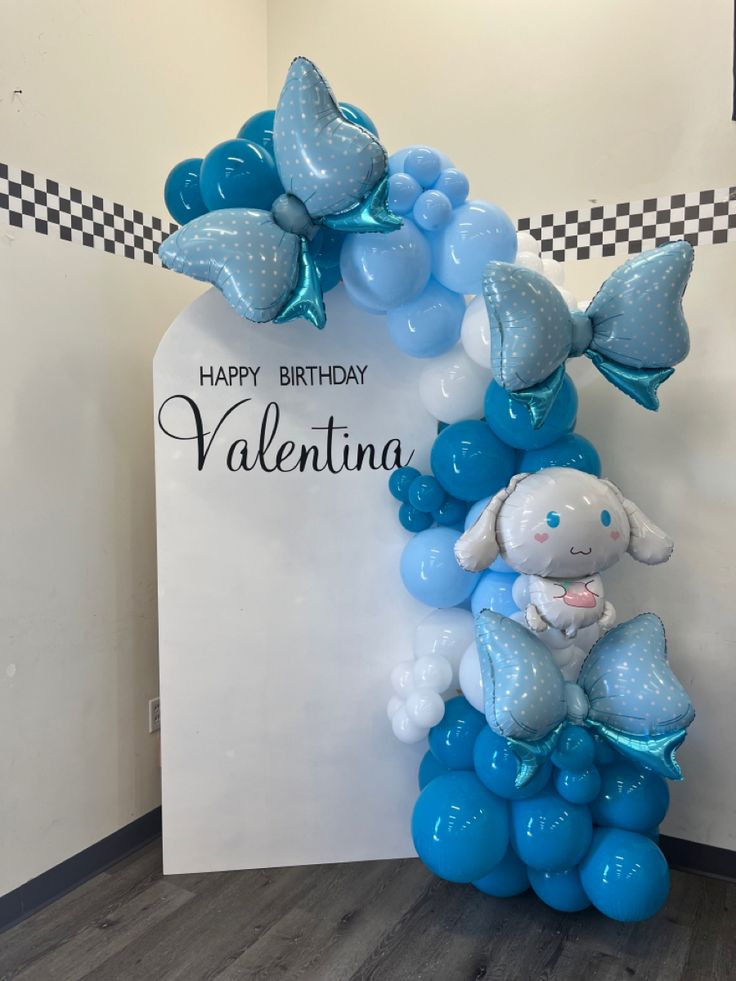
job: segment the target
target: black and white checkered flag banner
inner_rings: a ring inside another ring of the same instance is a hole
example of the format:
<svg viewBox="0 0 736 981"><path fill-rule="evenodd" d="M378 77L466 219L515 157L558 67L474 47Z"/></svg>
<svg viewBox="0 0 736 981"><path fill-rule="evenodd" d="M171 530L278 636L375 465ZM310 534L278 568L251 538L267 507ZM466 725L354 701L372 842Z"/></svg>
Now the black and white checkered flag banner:
<svg viewBox="0 0 736 981"><path fill-rule="evenodd" d="M736 186L609 205L596 205L588 209L562 212L519 219L518 230L529 232L539 243L542 255L562 262L642 252L672 239L685 239L693 245L718 244L736 241ZM106 200L96 195L0 162L0 221L13 227L27 229L150 264L160 265L158 247L178 226L171 222Z"/></svg>

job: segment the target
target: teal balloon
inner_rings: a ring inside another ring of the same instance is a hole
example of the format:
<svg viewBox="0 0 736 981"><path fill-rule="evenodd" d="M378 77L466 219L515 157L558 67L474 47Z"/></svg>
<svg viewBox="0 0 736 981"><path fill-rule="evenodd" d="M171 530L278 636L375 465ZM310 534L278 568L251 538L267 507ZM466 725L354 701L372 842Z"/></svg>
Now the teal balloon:
<svg viewBox="0 0 736 981"><path fill-rule="evenodd" d="M472 883L478 890L488 895L501 898L505 898L521 894L529 888L530 882L526 867L521 861L510 846L501 860L488 874Z"/></svg>
<svg viewBox="0 0 736 981"><path fill-rule="evenodd" d="M310 243L310 252L315 261L321 269L339 269L340 253L345 237L345 233L337 231L323 225L319 229Z"/></svg>
<svg viewBox="0 0 736 981"><path fill-rule="evenodd" d="M438 761L452 770L472 770L474 763L474 747L479 734L487 725L485 717L470 705L464 697L458 696L447 701L443 720L431 729L428 738L430 750Z"/></svg>
<svg viewBox="0 0 736 981"><path fill-rule="evenodd" d="M664 904L668 896L670 879L667 861L658 846L649 838L641 834L618 828L599 828L595 832L591 846L580 866L580 875L583 888L595 907L605 915L615 920L626 922L637 922L653 916Z"/></svg>
<svg viewBox="0 0 736 981"><path fill-rule="evenodd" d="M473 765L480 780L497 796L511 800L521 800L534 797L544 789L549 781L552 771L549 763L543 764L531 780L521 788L515 785L520 765L507 740L494 732L487 726L478 734L473 751Z"/></svg>
<svg viewBox="0 0 736 981"><path fill-rule="evenodd" d="M423 475L416 478L409 487L408 502L418 510L430 514L441 507L446 498L446 494L435 478L430 475Z"/></svg>
<svg viewBox="0 0 736 981"><path fill-rule="evenodd" d="M400 569L401 577L405 587L414 598L434 608L446 608L458 605L469 598L477 580L477 574L468 572L461 568L455 559L454 546L460 535L458 531L445 527L436 527L421 532L408 542L401 556Z"/></svg>
<svg viewBox="0 0 736 981"><path fill-rule="evenodd" d="M208 209L203 200L200 189L200 170L202 162L202 158L189 158L175 165L170 172L166 180L164 190L164 198L167 209L176 222L181 225L206 213Z"/></svg>
<svg viewBox="0 0 736 981"><path fill-rule="evenodd" d="M433 519L431 515L416 508L408 503L403 503L399 509L399 519L400 523L404 529L412 533L418 533L429 529L433 523Z"/></svg>
<svg viewBox="0 0 736 981"><path fill-rule="evenodd" d="M317 270L320 288L324 294L335 288L340 283L340 273L339 268L327 268L317 265Z"/></svg>
<svg viewBox="0 0 736 981"><path fill-rule="evenodd" d="M445 501L437 510L433 512L433 516L438 525L462 528L467 508L465 503L455 498L450 497L446 497Z"/></svg>
<svg viewBox="0 0 736 981"><path fill-rule="evenodd" d="M553 764L560 769L582 772L592 766L595 755L595 743L591 734L585 729L580 726L567 723L563 729L552 757Z"/></svg>
<svg viewBox="0 0 736 981"><path fill-rule="evenodd" d="M579 873L576 868L568 868L556 872L544 871L529 869L528 873L529 881L534 891L540 899L552 908L564 912L578 912L590 906L591 902L583 888Z"/></svg>
<svg viewBox="0 0 736 981"><path fill-rule="evenodd" d="M449 351L459 340L465 307L463 298L447 290L431 278L423 291L408 303L389 311L387 315L387 324L391 340L402 353L418 358L432 358Z"/></svg>
<svg viewBox="0 0 736 981"><path fill-rule="evenodd" d="M453 882L473 882L484 877L501 861L507 849L509 840L509 826L507 805L488 791L473 773L458 771L436 777L421 792L414 808L412 819L412 836L418 856L436 875Z"/></svg>
<svg viewBox="0 0 736 981"><path fill-rule="evenodd" d="M601 789L602 781L600 773L596 767L592 766L582 771L568 770L557 770L555 778L555 788L562 798L572 803L581 804L589 804L594 801Z"/></svg>
<svg viewBox="0 0 736 981"><path fill-rule="evenodd" d="M492 259L512 263L516 256L517 241L515 227L508 215L495 205L479 200L471 200L454 209L451 219L440 231L431 236L432 260L432 269L434 277L447 288L457 293L479 295L482 291L484 269Z"/></svg>
<svg viewBox="0 0 736 981"><path fill-rule="evenodd" d="M377 137L379 134L376 126L372 119L365 111L354 105L346 102L340 102L338 104L342 113L348 121L362 127L370 132Z"/></svg>
<svg viewBox="0 0 736 981"><path fill-rule="evenodd" d="M270 109L256 113L247 119L240 129L237 135L238 139L246 139L261 146L273 156L273 131L275 115L275 110Z"/></svg>
<svg viewBox="0 0 736 981"><path fill-rule="evenodd" d="M423 757L418 770L418 779L419 789L423 790L425 786L437 777L450 772L450 768L441 763L430 750Z"/></svg>
<svg viewBox="0 0 736 981"><path fill-rule="evenodd" d="M599 767L610 765L620 757L610 744L602 736L594 735L595 748L594 763Z"/></svg>
<svg viewBox="0 0 736 981"><path fill-rule="evenodd" d="M513 585L517 578L517 573L506 574L488 570L482 573L476 586L471 596L471 610L476 617L485 608L509 617L520 611L512 599L512 591Z"/></svg>
<svg viewBox="0 0 736 981"><path fill-rule="evenodd" d="M521 859L529 867L544 871L560 871L577 865L587 852L591 842L593 829L590 811L587 806L573 804L563 799L552 788L547 788L535 797L511 802L511 838L513 846Z"/></svg>
<svg viewBox="0 0 736 981"><path fill-rule="evenodd" d="M407 304L424 290L429 280L431 268L430 251L425 237L411 221L404 219L402 227L393 232L353 233L347 235L340 255L340 271L349 297L356 306L371 313L384 313Z"/></svg>
<svg viewBox="0 0 736 981"><path fill-rule="evenodd" d="M402 467L393 471L390 476L388 482L389 491L394 498L402 502L408 502L409 489L414 480L420 476L420 472L416 468L410 467Z"/></svg>
<svg viewBox="0 0 736 981"><path fill-rule="evenodd" d="M520 472L532 473L542 469L553 467L566 467L584 471L600 478L601 472L601 461L598 452L590 441L576 433L569 433L543 448L528 450L524 453L519 464Z"/></svg>
<svg viewBox="0 0 736 981"><path fill-rule="evenodd" d="M283 191L273 158L262 146L245 139L232 139L219 144L212 149L203 160L200 171L200 186L203 199L209 210L217 210L229 208L245 208L269 210L275 200Z"/></svg>
<svg viewBox="0 0 736 981"><path fill-rule="evenodd" d="M666 781L649 770L637 767L623 760L619 760L601 770L602 782L600 793L591 806L594 821L599 825L613 826L631 831L643 833L661 823L667 812L669 804L669 792Z"/></svg>
<svg viewBox="0 0 736 981"><path fill-rule="evenodd" d="M431 466L433 472L448 494L465 501L475 501L494 494L507 484L516 471L516 455L513 448L502 442L483 421L476 420L466 420L448 425L436 438L431 451Z"/></svg>
<svg viewBox="0 0 736 981"><path fill-rule="evenodd" d="M539 428L534 429L530 414L525 405L518 401L495 381L491 382L486 393L484 407L486 421L495 434L506 443L521 450L531 450L549 446L557 441L574 427L578 408L578 399L576 389L569 377L565 376L560 390L556 397L544 422Z"/></svg>

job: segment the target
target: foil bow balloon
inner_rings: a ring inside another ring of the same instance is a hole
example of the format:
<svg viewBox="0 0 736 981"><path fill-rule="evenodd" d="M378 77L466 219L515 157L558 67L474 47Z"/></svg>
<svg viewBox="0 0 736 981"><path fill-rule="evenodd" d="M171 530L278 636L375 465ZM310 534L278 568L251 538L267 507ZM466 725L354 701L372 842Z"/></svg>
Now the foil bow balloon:
<svg viewBox="0 0 736 981"><path fill-rule="evenodd" d="M276 109L273 132L274 159L285 192L275 200L270 211L247 208L230 208L213 211L187 223L165 241L159 251L163 263L170 268L216 286L239 315L256 322L285 322L301 316L320 328L325 324L325 311L317 267L309 247L322 226L339 231L393 231L402 223L388 208L387 154L374 134L345 118L328 85L314 65L303 57L293 60Z"/></svg>
<svg viewBox="0 0 736 981"><path fill-rule="evenodd" d="M556 746L562 727L568 722L590 728L610 742L618 751L664 777L681 780L681 772L674 755L695 715L688 696L668 664L663 624L655 614L644 613L618 626L596 643L585 660L575 683L566 682L546 645L520 623L486 609L476 618L476 640L483 681L486 719L492 730L507 739L521 763L516 781L518 787L528 783Z"/></svg>
<svg viewBox="0 0 736 981"><path fill-rule="evenodd" d="M526 268L500 262L491 262L485 272L483 290L491 328L491 360L496 382L529 409L534 428L541 427L562 384L566 359L585 354L611 383L650 411L659 408L657 389L689 351L689 333L682 309L682 298L693 264L693 247L683 240L669 243L630 259L605 282L586 310L570 312L558 289L542 275Z"/></svg>

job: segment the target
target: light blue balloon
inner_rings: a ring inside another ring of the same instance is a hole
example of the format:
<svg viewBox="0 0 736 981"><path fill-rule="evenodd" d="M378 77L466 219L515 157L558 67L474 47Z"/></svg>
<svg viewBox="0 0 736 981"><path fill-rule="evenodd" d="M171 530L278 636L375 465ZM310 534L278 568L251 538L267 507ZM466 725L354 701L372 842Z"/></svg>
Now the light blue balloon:
<svg viewBox="0 0 736 981"><path fill-rule="evenodd" d="M431 238L433 275L447 288L461 294L480 294L482 290L483 274L489 261L494 260L513 262L516 255L516 231L510 218L497 206L483 201L473 200L456 207L449 223Z"/></svg>
<svg viewBox="0 0 736 981"><path fill-rule="evenodd" d="M551 444L538 449L527 450L521 458L519 466L520 472L532 473L542 469L553 467L567 467L580 470L601 477L601 463L599 455L592 443L581 435L574 433L567 433Z"/></svg>
<svg viewBox="0 0 736 981"><path fill-rule="evenodd" d="M447 196L440 191L433 189L424 191L417 200L413 209L413 218L417 225L426 232L436 232L445 226L450 221L452 214L452 206Z"/></svg>
<svg viewBox="0 0 736 981"><path fill-rule="evenodd" d="M391 210L397 215L406 215L410 213L422 192L422 188L414 178L407 174L401 172L390 175L388 183L388 203Z"/></svg>
<svg viewBox="0 0 736 981"><path fill-rule="evenodd" d="M421 792L415 806L412 818L412 834L415 847L420 858L436 875L453 882L472 882L485 876L501 861L508 847L509 829L507 805L488 791L472 772L456 771L435 778Z"/></svg>
<svg viewBox="0 0 736 981"><path fill-rule="evenodd" d="M594 801L600 791L602 782L600 773L594 765L584 770L580 771L562 769L557 771L555 778L555 787L560 796L572 803L581 804L589 804Z"/></svg>
<svg viewBox="0 0 736 981"><path fill-rule="evenodd" d="M423 757L418 770L418 781L420 792L430 782L437 777L450 772L450 768L441 763L430 750Z"/></svg>
<svg viewBox="0 0 736 981"><path fill-rule="evenodd" d="M356 233L347 235L341 252L340 269L347 293L355 305L371 313L382 313L407 304L423 291L429 279L431 267L429 247L424 236L411 221L405 219L401 228L391 233Z"/></svg>
<svg viewBox="0 0 736 981"><path fill-rule="evenodd" d="M410 151L417 150L431 150L438 155L442 169L452 168L453 164L448 156L435 148L431 148L421 145L416 145L403 148L395 152L389 157L388 164L389 174L404 172L404 166L406 158Z"/></svg>
<svg viewBox="0 0 736 981"><path fill-rule="evenodd" d="M474 750L478 736L487 727L484 716L470 705L464 697L458 696L446 701L445 712L442 720L430 730L428 740L431 752L443 765L453 770L472 770L474 765Z"/></svg>
<svg viewBox="0 0 736 981"><path fill-rule="evenodd" d="M669 791L665 780L650 771L623 761L619 760L601 770L602 786L599 795L590 807L596 824L604 826L613 826L636 832L644 833L660 824L666 815L669 804Z"/></svg>
<svg viewBox="0 0 736 981"><path fill-rule="evenodd" d="M532 869L528 870L529 881L534 891L540 899L552 908L564 912L577 912L589 907L591 903L583 888L578 870L573 867L555 872L543 871Z"/></svg>
<svg viewBox="0 0 736 981"><path fill-rule="evenodd" d="M511 801L511 838L514 849L527 866L542 871L560 871L577 865L587 852L591 842L593 829L590 811L587 806L573 804L564 800L552 789L548 788L533 798Z"/></svg>
<svg viewBox="0 0 736 981"><path fill-rule="evenodd" d="M443 287L431 278L422 293L407 304L388 312L387 321L390 337L398 349L409 356L421 358L435 357L452 349L459 339L465 307L463 298Z"/></svg>
<svg viewBox="0 0 736 981"><path fill-rule="evenodd" d="M535 429L528 409L494 380L487 389L484 404L485 417L489 426L500 439L511 446L524 450L539 449L557 441L574 427L578 408L578 396L574 385L570 378L565 375L559 392L555 398L544 422Z"/></svg>
<svg viewBox="0 0 736 981"><path fill-rule="evenodd" d="M439 176L442 166L439 154L433 149L429 147L413 147L406 155L404 159L404 171L418 181L424 189L432 186Z"/></svg>
<svg viewBox="0 0 736 981"><path fill-rule="evenodd" d="M420 533L406 545L402 554L400 568L402 580L407 590L413 597L431 607L448 608L461 603L469 597L477 581L477 574L464 571L456 561L453 548L461 533L449 528L435 527Z"/></svg>
<svg viewBox="0 0 736 981"><path fill-rule="evenodd" d="M467 176L456 168L444 168L433 186L437 190L442 191L449 199L453 207L457 207L466 200L469 192L469 184Z"/></svg>
<svg viewBox="0 0 736 981"><path fill-rule="evenodd" d="M488 895L501 898L505 898L521 894L529 888L529 878L526 868L510 846L501 860L486 876L472 883L478 890Z"/></svg>
<svg viewBox="0 0 736 981"><path fill-rule="evenodd" d="M223 142L214 147L203 160L200 171L200 188L203 199L209 210L229 208L247 208L268 210L276 199L283 191L273 158L262 146L245 139L231 139Z"/></svg>
<svg viewBox="0 0 736 981"><path fill-rule="evenodd" d="M482 573L476 586L471 596L471 610L476 617L484 609L489 609L508 617L519 611L512 597L512 587L518 575L514 573L510 574L499 573L489 569Z"/></svg>
<svg viewBox="0 0 736 981"><path fill-rule="evenodd" d="M485 496L494 494L508 484L515 471L516 457L514 450L499 439L484 422L477 420L466 420L449 425L437 435L431 451L431 466L433 472L448 494L465 501L476 501Z"/></svg>
<svg viewBox="0 0 736 981"><path fill-rule="evenodd" d="M591 846L580 866L581 882L586 893L597 909L610 918L624 922L637 922L653 916L665 903L669 890L669 870L666 859L656 844L646 836L618 828L599 828L595 832Z"/></svg>
<svg viewBox="0 0 736 981"><path fill-rule="evenodd" d="M164 198L167 209L176 222L182 225L206 213L208 209L202 198L199 180L200 171L202 162L202 158L190 158L176 164L167 177L164 190Z"/></svg>
<svg viewBox="0 0 736 981"><path fill-rule="evenodd" d="M473 765L480 780L496 795L505 799L518 800L534 797L547 786L553 769L549 763L544 764L524 787L517 787L515 782L518 774L520 765L507 740L494 732L486 725L478 734L473 751Z"/></svg>

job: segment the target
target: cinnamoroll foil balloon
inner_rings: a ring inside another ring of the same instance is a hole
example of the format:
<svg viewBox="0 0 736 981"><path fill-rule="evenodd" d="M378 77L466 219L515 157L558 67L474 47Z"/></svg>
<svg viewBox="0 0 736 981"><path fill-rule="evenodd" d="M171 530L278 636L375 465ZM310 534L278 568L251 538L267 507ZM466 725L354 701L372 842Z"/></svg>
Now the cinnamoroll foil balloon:
<svg viewBox="0 0 736 981"><path fill-rule="evenodd" d="M673 541L609 481L569 468L548 468L533 474L517 474L507 487L494 496L474 524L454 544L457 561L467 571L479 571L491 565L499 555L522 578L516 586L515 601L524 607L526 624L537 633L554 627L572 638L582 629L597 624L602 634L615 624L615 609L605 598L600 573L612 566L627 552L638 561L651 565L667 561L673 551Z"/></svg>

